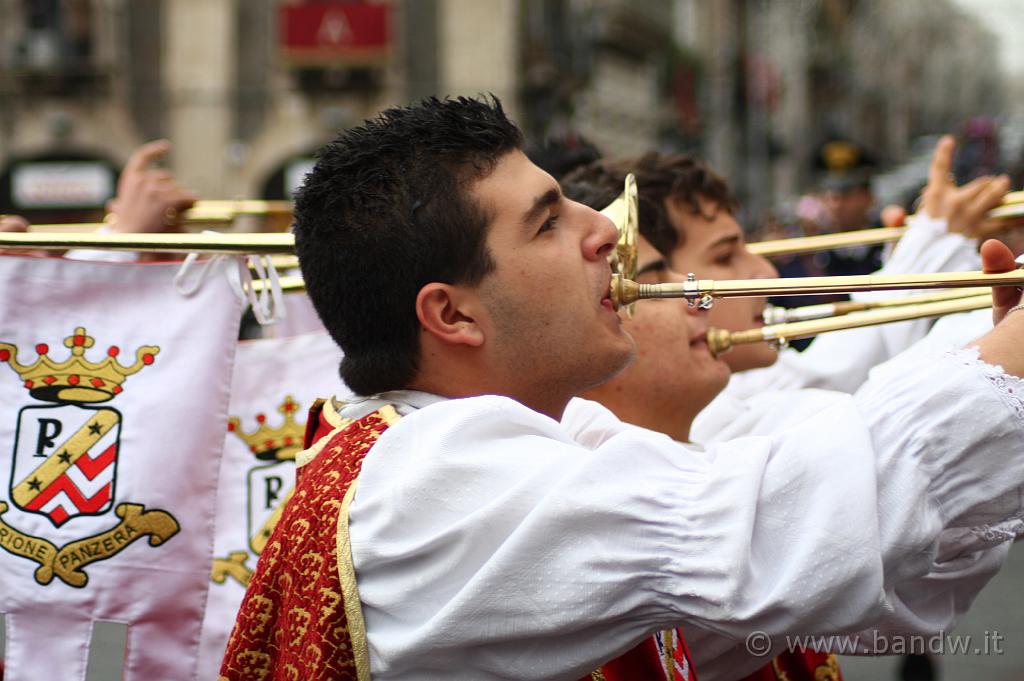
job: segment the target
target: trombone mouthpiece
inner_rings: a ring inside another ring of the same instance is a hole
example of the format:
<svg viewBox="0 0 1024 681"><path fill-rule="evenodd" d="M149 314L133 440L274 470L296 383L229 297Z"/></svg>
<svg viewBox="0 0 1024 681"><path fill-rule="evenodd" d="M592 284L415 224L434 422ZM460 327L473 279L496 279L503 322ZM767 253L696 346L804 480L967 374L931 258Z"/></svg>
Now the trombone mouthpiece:
<svg viewBox="0 0 1024 681"><path fill-rule="evenodd" d="M725 329L711 327L707 329L706 338L709 350L716 358L728 351L732 348L732 333Z"/></svg>
<svg viewBox="0 0 1024 681"><path fill-rule="evenodd" d="M639 292L640 287L637 283L618 274L613 274L611 279L610 288L610 298L615 309L629 305L640 299Z"/></svg>

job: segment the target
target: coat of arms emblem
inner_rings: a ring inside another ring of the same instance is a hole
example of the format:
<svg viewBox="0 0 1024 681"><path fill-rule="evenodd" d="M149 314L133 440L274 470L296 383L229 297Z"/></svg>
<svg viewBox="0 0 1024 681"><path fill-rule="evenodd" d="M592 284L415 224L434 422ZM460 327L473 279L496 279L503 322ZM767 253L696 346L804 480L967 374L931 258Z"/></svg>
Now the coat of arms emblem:
<svg viewBox="0 0 1024 681"><path fill-rule="evenodd" d="M246 586L253 572L246 564L249 555L259 556L266 544L294 488L295 472L295 456L302 448L305 427L294 419L299 406L289 394L277 409L284 417L283 424L271 428L264 413L256 414L257 428L251 432L242 431L240 418L230 417L227 429L244 442L254 457L254 464L247 473L246 542L249 548L230 552L226 558L215 558L212 573L213 582L224 583L228 575Z"/></svg>
<svg viewBox="0 0 1024 681"><path fill-rule="evenodd" d="M48 404L23 406L18 414L7 501L0 501L0 516L9 511L11 504L22 513L43 515L54 529L71 529L78 517L109 515L111 511L120 520L110 530L73 540L60 548L52 539L18 530L0 518L0 548L38 563L35 578L39 584L49 584L55 575L71 586L84 587L89 579L83 568L95 561L110 558L137 539L148 535L150 546L160 545L180 530L172 515L160 510L146 510L142 504L127 502L117 503L116 489L122 422L121 412L110 406L96 406L122 393L124 380L154 362L160 348L146 345L137 350L134 363L125 366L118 361L120 347L110 346L104 359L93 363L84 354L96 343L81 326L63 341L72 356L60 364L50 358L47 344L36 345L37 360L30 364L19 364L17 346L0 342L0 363L6 363L19 375L31 397Z"/></svg>

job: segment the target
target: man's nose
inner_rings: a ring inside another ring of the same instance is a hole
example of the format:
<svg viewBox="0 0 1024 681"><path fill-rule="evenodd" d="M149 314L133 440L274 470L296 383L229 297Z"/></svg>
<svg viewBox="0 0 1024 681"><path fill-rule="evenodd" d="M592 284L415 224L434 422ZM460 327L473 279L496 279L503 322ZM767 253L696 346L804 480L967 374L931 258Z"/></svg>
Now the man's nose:
<svg viewBox="0 0 1024 681"><path fill-rule="evenodd" d="M606 258L610 256L613 251L618 240L619 234L618 228L611 219L592 209L584 207L587 212L586 218L588 222L588 229L583 241L584 254L589 258L594 259L602 257Z"/></svg>

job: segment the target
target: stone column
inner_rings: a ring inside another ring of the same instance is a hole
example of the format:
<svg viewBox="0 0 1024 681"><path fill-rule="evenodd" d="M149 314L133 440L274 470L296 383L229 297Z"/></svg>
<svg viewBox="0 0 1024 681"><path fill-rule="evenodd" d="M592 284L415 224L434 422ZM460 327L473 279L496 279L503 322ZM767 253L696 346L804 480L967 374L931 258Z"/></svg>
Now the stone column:
<svg viewBox="0 0 1024 681"><path fill-rule="evenodd" d="M519 26L518 3L514 0L440 0L438 22L439 29L438 94L473 96L487 91L499 96L507 113L515 120L518 107L516 100L519 57Z"/></svg>
<svg viewBox="0 0 1024 681"><path fill-rule="evenodd" d="M205 198L232 198L228 193L233 183L226 175L228 146L231 138L231 108L234 74L235 0L166 0L164 8L164 80L166 84L167 127L173 147L172 167L180 182Z"/></svg>

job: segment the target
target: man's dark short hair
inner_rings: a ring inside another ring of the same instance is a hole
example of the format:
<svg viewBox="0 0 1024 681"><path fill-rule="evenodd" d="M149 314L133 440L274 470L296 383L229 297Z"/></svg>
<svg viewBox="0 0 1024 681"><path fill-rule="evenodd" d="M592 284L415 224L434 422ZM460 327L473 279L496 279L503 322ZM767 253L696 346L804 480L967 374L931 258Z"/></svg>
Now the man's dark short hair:
<svg viewBox="0 0 1024 681"><path fill-rule="evenodd" d="M474 183L491 173L502 156L522 146L522 134L506 116L497 98L458 99L429 98L408 107L387 109L361 126L346 131L319 151L318 161L295 196L295 227L296 249L308 293L324 325L344 352L340 373L347 385L357 394L366 395L407 387L419 371L419 325L414 304L419 290L430 282L476 285L496 266L485 244L491 216L469 194Z"/></svg>
<svg viewBox="0 0 1024 681"><path fill-rule="evenodd" d="M603 208L621 193L626 174L631 172L636 175L639 201L638 212L640 232L661 254L667 256L682 243L682 237L672 224L665 203L670 200L709 220L715 217L704 212L701 200L714 204L715 210L723 210L733 214L739 205L725 180L704 163L685 154L651 152L640 157L614 160L599 160L572 172L563 179L563 192L570 198L598 209Z"/></svg>

